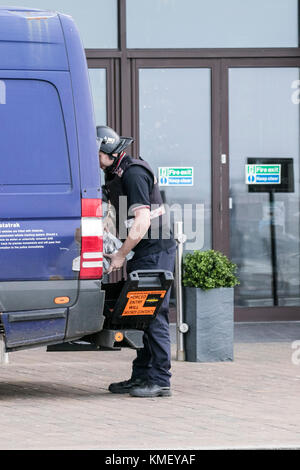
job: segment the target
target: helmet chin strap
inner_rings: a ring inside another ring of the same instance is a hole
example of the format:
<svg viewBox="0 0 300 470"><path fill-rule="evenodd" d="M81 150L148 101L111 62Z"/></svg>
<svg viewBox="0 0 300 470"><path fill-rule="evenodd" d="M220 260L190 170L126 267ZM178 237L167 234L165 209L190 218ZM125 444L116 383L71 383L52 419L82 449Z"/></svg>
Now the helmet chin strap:
<svg viewBox="0 0 300 470"><path fill-rule="evenodd" d="M126 154L123 150L117 157L116 157L111 154L110 153L109 157L114 159L114 162L108 167L107 167L106 171L110 174L116 173L115 172L119 165L121 161Z"/></svg>

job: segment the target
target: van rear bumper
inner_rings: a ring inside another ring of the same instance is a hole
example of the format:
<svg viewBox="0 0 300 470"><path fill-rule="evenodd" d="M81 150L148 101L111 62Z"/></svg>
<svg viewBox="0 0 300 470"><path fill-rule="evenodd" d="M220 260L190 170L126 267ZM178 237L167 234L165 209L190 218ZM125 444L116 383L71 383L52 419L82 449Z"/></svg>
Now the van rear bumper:
<svg viewBox="0 0 300 470"><path fill-rule="evenodd" d="M76 282L76 291L74 281L51 281L44 283L40 292L32 282L20 282L14 293L12 286L16 288L16 283L0 283L2 290L5 284L9 287L8 294L5 298L6 309L1 305L0 322L4 331L7 350L21 349L25 347L51 344L80 338L86 335L96 333L102 330L104 321L104 306L105 292L101 290L101 280L81 280ZM55 297L65 294L67 290L70 295L70 303L59 307L53 301ZM30 294L30 288L35 287ZM7 306L11 307L8 311ZM13 292L15 297L13 300Z"/></svg>
<svg viewBox="0 0 300 470"><path fill-rule="evenodd" d="M77 302L79 285L79 281L76 279L72 280L59 280L37 281L8 281L0 282L0 312L9 312L26 311L50 309L57 308L57 306L54 302L54 297L69 297L70 301L65 307L71 307Z"/></svg>

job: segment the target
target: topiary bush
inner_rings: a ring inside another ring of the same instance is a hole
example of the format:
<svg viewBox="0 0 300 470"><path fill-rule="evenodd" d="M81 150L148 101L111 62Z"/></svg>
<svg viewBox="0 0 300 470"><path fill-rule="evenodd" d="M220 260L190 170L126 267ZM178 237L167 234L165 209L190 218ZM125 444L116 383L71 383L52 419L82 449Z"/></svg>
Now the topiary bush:
<svg viewBox="0 0 300 470"><path fill-rule="evenodd" d="M185 255L183 262L183 285L186 287L193 287L205 290L222 287L233 287L236 285L240 284L235 274L237 269L237 265L233 263L223 254L214 250L201 251L197 250L192 253Z"/></svg>

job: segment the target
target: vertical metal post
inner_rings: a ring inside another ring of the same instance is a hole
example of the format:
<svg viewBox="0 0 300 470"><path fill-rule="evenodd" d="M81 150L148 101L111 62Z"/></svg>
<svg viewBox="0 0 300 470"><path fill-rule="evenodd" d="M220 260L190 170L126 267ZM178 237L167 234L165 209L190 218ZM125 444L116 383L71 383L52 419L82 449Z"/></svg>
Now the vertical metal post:
<svg viewBox="0 0 300 470"><path fill-rule="evenodd" d="M183 323L183 315L182 292L182 266L183 248L183 244L185 241L185 236L183 233L183 221L175 222L174 231L175 239L177 242L177 247L175 267L176 293L176 299L177 321L176 325L177 345L177 361L185 361L184 340L183 334L180 330Z"/></svg>
<svg viewBox="0 0 300 470"><path fill-rule="evenodd" d="M8 353L6 352L5 343L3 335L0 334L0 365L5 365L9 363Z"/></svg>
<svg viewBox="0 0 300 470"><path fill-rule="evenodd" d="M272 275L273 298L274 302L274 306L279 306L278 299L278 287L277 289L278 281L277 255L276 244L276 234L275 219L275 215L274 190L269 191L269 196L270 218L270 227L271 249Z"/></svg>

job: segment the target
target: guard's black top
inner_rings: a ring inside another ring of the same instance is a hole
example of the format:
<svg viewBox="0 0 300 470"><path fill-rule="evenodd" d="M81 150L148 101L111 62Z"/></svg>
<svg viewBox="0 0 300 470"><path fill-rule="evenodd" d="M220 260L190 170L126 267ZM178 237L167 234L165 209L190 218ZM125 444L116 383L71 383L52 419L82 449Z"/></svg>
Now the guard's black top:
<svg viewBox="0 0 300 470"><path fill-rule="evenodd" d="M132 207L137 208L147 207L151 210L150 194L151 194L154 184L153 179L146 169L137 165L135 165L128 168L124 174L122 180L122 185L127 198L128 208ZM144 256L161 251L166 250L175 244L174 240L171 234L169 239L163 239L162 230L159 230L160 221L161 217L153 219L153 220L148 232L145 236L136 246L133 251L135 252L135 258ZM151 227L153 232L151 237Z"/></svg>
<svg viewBox="0 0 300 470"><path fill-rule="evenodd" d="M122 215L120 209L116 196L122 195L127 196L127 205L129 212L129 218L134 217L134 213L136 209L145 207L151 210L156 209L162 202L154 175L147 163L142 160L136 160L126 156L121 165L123 168L119 176L115 176L114 180L116 183L112 185L108 184L113 201L113 205L116 207L119 218L122 219ZM135 258L139 258L144 256L171 248L175 243L167 221L167 215L152 219L150 228L143 239L139 242L133 250L135 253Z"/></svg>

